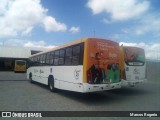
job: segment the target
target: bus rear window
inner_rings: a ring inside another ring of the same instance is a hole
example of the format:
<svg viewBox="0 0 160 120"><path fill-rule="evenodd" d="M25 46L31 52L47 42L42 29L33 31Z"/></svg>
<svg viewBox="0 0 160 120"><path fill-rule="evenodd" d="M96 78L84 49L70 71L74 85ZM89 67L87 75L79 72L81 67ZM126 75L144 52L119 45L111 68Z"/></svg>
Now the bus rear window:
<svg viewBox="0 0 160 120"><path fill-rule="evenodd" d="M144 65L145 59L145 57L144 50L140 48L132 47L124 47L124 54L125 62L127 65L136 66Z"/></svg>

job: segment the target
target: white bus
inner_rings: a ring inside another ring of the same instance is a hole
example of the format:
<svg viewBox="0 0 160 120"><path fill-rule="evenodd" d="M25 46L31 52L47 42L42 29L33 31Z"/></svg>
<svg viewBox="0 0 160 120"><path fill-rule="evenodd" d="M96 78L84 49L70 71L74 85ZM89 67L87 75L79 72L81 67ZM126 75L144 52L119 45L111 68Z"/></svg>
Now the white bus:
<svg viewBox="0 0 160 120"><path fill-rule="evenodd" d="M121 78L122 86L135 86L136 84L143 83L145 80L146 82L146 71L145 54L144 49L136 47L127 46L123 46L123 44L120 48L120 60L121 64L120 62L121 70Z"/></svg>
<svg viewBox="0 0 160 120"><path fill-rule="evenodd" d="M31 82L35 81L43 84L48 85L51 91L55 91L57 89L80 92L83 93L101 91L119 88L121 88L120 74L119 61L120 54L119 45L118 43L108 40L95 38L87 38L79 40L78 40L68 44L58 47L54 48L54 49L32 55L30 58L30 66L27 70L27 77Z"/></svg>

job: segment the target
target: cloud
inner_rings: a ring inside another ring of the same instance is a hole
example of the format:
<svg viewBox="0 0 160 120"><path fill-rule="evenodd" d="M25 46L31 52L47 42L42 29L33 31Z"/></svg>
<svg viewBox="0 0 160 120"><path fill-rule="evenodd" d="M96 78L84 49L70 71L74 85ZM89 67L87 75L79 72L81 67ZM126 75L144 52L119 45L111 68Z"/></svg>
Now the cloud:
<svg viewBox="0 0 160 120"><path fill-rule="evenodd" d="M2 10L0 18L0 36L17 36L18 34L27 33L28 30L28 34L33 29L35 25L39 24L45 15L47 11L47 9L45 9L41 6L40 1L41 0L23 0L25 1L19 0L6 0L6 2L1 2L1 4L5 7L0 7L0 11Z"/></svg>
<svg viewBox="0 0 160 120"><path fill-rule="evenodd" d="M24 43L24 47L28 47L37 48L45 48L43 47L47 44L43 41L26 41L28 42Z"/></svg>
<svg viewBox="0 0 160 120"><path fill-rule="evenodd" d="M87 4L87 5L92 11L94 15L98 14L103 13L103 12L108 14L110 15L110 19L114 21L122 21L134 18L141 15L149 9L150 5L149 1L146 1L142 0L143 1L135 0L100 0L102 1L96 0L89 0ZM107 21L110 21L106 19L105 21L109 22Z"/></svg>
<svg viewBox="0 0 160 120"><path fill-rule="evenodd" d="M54 45L49 45L43 40L39 40L33 41L35 40L30 40L16 39L9 39L7 40L6 40L2 42L0 42L0 45L8 46L13 47L22 47L29 48L35 50L41 50L50 49L58 46Z"/></svg>
<svg viewBox="0 0 160 120"><path fill-rule="evenodd" d="M127 28L123 28L122 31L124 33L128 35L135 36L140 36L148 34L150 34L154 37L153 38L159 39L160 37L160 14L157 12L153 12L153 10L154 6L150 6L153 4L149 3L152 1L144 0L140 0L142 1L136 0L100 0L102 1L96 0L89 0L87 4L88 8L90 8L92 11L94 15L102 13L105 13L107 17L102 19L103 22L107 24L113 24L111 23L122 21L120 22L127 21L127 19L130 23L130 27L128 23ZM129 21L129 20L133 20L133 21ZM134 25L133 23L134 22Z"/></svg>
<svg viewBox="0 0 160 120"><path fill-rule="evenodd" d="M19 47L23 47L23 45L26 41L25 40L17 39L8 39L4 41L3 40L3 45L6 46L10 46Z"/></svg>
<svg viewBox="0 0 160 120"><path fill-rule="evenodd" d="M46 31L63 31L66 29L64 23L57 22L54 17L52 17L47 15L48 9L45 9L41 4L41 0L1 0L0 9L0 36L3 37L12 37L20 35L27 35L38 25L43 25ZM52 29L47 26L49 25L55 28L52 28Z"/></svg>
<svg viewBox="0 0 160 120"><path fill-rule="evenodd" d="M32 33L31 32L33 28L34 27L29 27L24 31L22 33L23 36L30 34L28 33Z"/></svg>
<svg viewBox="0 0 160 120"><path fill-rule="evenodd" d="M23 44L23 48L24 47L36 50L39 49L39 50L50 49L57 47L58 46L52 45L47 45L45 41L42 40L38 41L29 41L31 40L27 41Z"/></svg>
<svg viewBox="0 0 160 120"><path fill-rule="evenodd" d="M145 55L147 59L160 60L160 43L149 44L141 43L131 43L121 42L118 44L122 45L123 43L123 46L131 46L143 48L145 51Z"/></svg>
<svg viewBox="0 0 160 120"><path fill-rule="evenodd" d="M26 41L26 43L24 43L23 47L29 48L34 50L38 50L51 49L57 47L54 45L47 45L46 42L45 42L41 40L42 41Z"/></svg>
<svg viewBox="0 0 160 120"><path fill-rule="evenodd" d="M54 20L56 19L50 16L46 16L44 19L43 24L44 22L45 29L47 32L56 31L56 32L59 31L66 31L67 27L64 23L56 22L58 21Z"/></svg>
<svg viewBox="0 0 160 120"><path fill-rule="evenodd" d="M160 14L158 13L152 13L154 14L150 14L143 16L137 21L135 26L133 26L126 28L124 28L120 31L123 33L128 36L129 35L139 36L143 36L148 34L152 35L153 39L159 39L160 37Z"/></svg>
<svg viewBox="0 0 160 120"><path fill-rule="evenodd" d="M72 33L76 33L80 32L80 28L78 27L73 27L75 26L71 27L69 31Z"/></svg>
<svg viewBox="0 0 160 120"><path fill-rule="evenodd" d="M136 32L134 33L138 35L143 35L147 33L154 33L158 35L160 35L160 14L154 14L150 15L143 17L140 21L139 25L135 27L132 28L132 31Z"/></svg>
<svg viewBox="0 0 160 120"><path fill-rule="evenodd" d="M106 18L105 18L101 21L107 24L110 24L114 22L112 19L112 21Z"/></svg>

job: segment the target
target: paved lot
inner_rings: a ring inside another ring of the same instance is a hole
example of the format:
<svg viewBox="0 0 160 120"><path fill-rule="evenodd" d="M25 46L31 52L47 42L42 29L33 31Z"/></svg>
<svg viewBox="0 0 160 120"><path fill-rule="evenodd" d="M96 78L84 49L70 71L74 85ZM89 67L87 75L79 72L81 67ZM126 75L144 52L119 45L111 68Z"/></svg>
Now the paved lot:
<svg viewBox="0 0 160 120"><path fill-rule="evenodd" d="M10 71L8 72L4 72L0 71L0 81L23 81L27 80L26 77L26 73L15 73Z"/></svg>
<svg viewBox="0 0 160 120"><path fill-rule="evenodd" d="M86 95L78 93L59 90L57 93L53 93L48 90L48 87L37 83L32 84L28 81L26 79L25 75L27 74L23 73L3 72L0 72L0 110L3 111L160 111L160 83L157 79L155 80L149 80L144 84L132 88L128 87L120 89L110 91L95 93L88 94ZM13 81L15 80L20 80L18 81ZM112 119L114 120L114 118L110 118Z"/></svg>

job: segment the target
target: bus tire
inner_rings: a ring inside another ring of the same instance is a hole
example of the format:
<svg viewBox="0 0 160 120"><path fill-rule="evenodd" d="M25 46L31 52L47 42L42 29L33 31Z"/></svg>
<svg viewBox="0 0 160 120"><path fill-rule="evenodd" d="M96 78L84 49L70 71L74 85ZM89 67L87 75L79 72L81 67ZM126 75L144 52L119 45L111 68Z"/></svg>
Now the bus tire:
<svg viewBox="0 0 160 120"><path fill-rule="evenodd" d="M48 82L49 88L51 92L56 92L56 89L54 85L54 79L51 75L51 77L49 77Z"/></svg>
<svg viewBox="0 0 160 120"><path fill-rule="evenodd" d="M33 83L32 77L32 73L30 73L29 76L30 83Z"/></svg>

